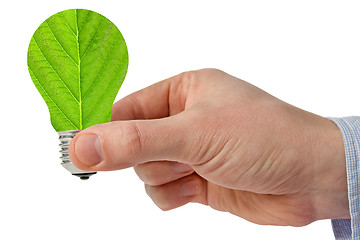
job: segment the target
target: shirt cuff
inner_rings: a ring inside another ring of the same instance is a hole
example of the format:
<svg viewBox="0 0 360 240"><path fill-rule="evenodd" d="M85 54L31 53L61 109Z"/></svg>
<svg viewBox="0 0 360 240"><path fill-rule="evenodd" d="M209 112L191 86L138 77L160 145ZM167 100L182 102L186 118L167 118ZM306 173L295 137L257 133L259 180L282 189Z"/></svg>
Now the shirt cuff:
<svg viewBox="0 0 360 240"><path fill-rule="evenodd" d="M338 126L342 134L345 150L346 159L347 177L348 190L349 206L351 219L336 219L332 220L332 224L334 232L335 238L338 240L360 240L360 117L346 117L344 118L328 118L331 120Z"/></svg>

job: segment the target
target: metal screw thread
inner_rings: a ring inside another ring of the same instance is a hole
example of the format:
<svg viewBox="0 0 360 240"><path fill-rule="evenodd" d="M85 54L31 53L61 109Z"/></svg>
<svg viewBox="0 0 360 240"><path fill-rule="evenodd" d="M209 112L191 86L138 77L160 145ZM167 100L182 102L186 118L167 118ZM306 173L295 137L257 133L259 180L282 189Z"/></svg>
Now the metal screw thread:
<svg viewBox="0 0 360 240"><path fill-rule="evenodd" d="M60 152L61 154L60 159L62 160L61 165L66 169L73 175L80 177L80 179L85 180L86 180L92 175L96 173L97 172L89 172L81 170L74 166L70 159L68 149L69 145L71 141L79 131L80 130L71 130L67 131L62 131L58 132L59 136L60 143L59 145L61 149Z"/></svg>
<svg viewBox="0 0 360 240"><path fill-rule="evenodd" d="M77 130L69 130L71 131L66 131L58 132L59 136L60 143L59 145L61 149L60 152L61 154L60 159L61 159L63 163L67 163L71 162L69 155L68 148L71 141L79 131Z"/></svg>

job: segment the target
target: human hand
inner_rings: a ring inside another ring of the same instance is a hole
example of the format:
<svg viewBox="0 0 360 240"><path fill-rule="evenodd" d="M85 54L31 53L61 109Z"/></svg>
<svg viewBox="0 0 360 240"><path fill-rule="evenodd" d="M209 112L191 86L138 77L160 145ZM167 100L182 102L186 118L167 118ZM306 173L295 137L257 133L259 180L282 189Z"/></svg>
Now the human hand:
<svg viewBox="0 0 360 240"><path fill-rule="evenodd" d="M217 210L226 211L258 224L302 226L319 219L342 218L349 218L344 147L339 129L329 120L294 107L274 97L246 82L215 69L204 69L198 71L186 72L153 85L130 95L114 104L112 115L112 122L93 126L80 132L71 142L69 151L72 162L81 169L95 171L117 170L134 166L136 172L145 184L146 192L161 209L168 210L181 206L189 202L196 202L208 205Z"/></svg>

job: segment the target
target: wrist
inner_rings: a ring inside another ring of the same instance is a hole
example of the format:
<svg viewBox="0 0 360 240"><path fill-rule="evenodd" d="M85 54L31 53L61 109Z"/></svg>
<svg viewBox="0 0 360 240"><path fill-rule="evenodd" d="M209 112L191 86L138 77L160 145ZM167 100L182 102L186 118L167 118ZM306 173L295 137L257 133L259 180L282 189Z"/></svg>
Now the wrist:
<svg viewBox="0 0 360 240"><path fill-rule="evenodd" d="M315 149L313 176L313 186L311 192L315 214L315 218L318 220L323 219L349 219L350 217L347 180L345 152L343 139L339 128L330 120L323 118L320 129L317 133L318 144L316 144Z"/></svg>

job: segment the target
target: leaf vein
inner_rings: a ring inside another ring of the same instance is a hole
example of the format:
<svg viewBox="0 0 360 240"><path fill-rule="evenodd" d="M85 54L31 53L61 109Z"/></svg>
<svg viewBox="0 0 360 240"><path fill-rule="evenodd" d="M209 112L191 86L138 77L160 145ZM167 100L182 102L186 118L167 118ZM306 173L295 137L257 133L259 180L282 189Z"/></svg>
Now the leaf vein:
<svg viewBox="0 0 360 240"><path fill-rule="evenodd" d="M74 36L76 36L75 32L73 30L69 25L66 19L63 15L63 12L60 12L60 14L64 20L67 26L72 32Z"/></svg>
<svg viewBox="0 0 360 240"><path fill-rule="evenodd" d="M87 11L87 14L84 21L83 22L80 29L80 26L76 27L78 28L78 32L80 32L85 24L86 24L88 16L89 16L90 11ZM76 11L77 13L77 10Z"/></svg>
<svg viewBox="0 0 360 240"><path fill-rule="evenodd" d="M78 129L78 127L74 124L72 120L69 119L66 115L55 102L51 96L49 95L40 82L34 73L31 69L30 65L29 67L29 70L32 74L34 76L35 80L39 85L43 91L50 100L59 111L68 121L74 128L75 126L75 129Z"/></svg>
<svg viewBox="0 0 360 240"><path fill-rule="evenodd" d="M88 46L87 47L87 48L84 53L81 57L82 60L83 58L86 54L90 47L95 37L100 29L101 24L103 21L103 19L101 19L101 22L100 22L96 32L95 33L92 38Z"/></svg>
<svg viewBox="0 0 360 240"><path fill-rule="evenodd" d="M33 37L35 44L40 51L41 54L46 61L52 69L57 76L58 76L60 80L64 85L75 100L78 104L79 103L78 99L77 99L69 88L63 80L56 71L53 67L52 65L47 59L44 54L42 50L37 43L36 39L34 38Z"/></svg>
<svg viewBox="0 0 360 240"><path fill-rule="evenodd" d="M91 111L87 118L84 121L84 125L85 125L94 112L99 102L101 102L105 95L109 89L111 85L112 82L110 81L106 89L103 93L101 97L94 106Z"/></svg>
<svg viewBox="0 0 360 240"><path fill-rule="evenodd" d="M111 49L110 49L106 59L102 65L100 69L99 73L95 79L92 83L92 84L89 89L84 95L83 100L85 100L88 95L88 94L92 89L94 85L102 73L104 69L104 68L107 64L109 62L109 58L114 47L116 42L117 42L117 39L115 39L114 43L112 45Z"/></svg>
<svg viewBox="0 0 360 240"><path fill-rule="evenodd" d="M67 55L77 67L78 65L75 61L68 53L64 48L63 46L57 38L51 28L49 24L48 25L48 21L45 21L47 26L48 26L49 29L56 41Z"/></svg>
<svg viewBox="0 0 360 240"><path fill-rule="evenodd" d="M99 102L101 102L105 95L108 91L111 85L112 81L109 81L109 83L106 89L103 93L101 97L97 102L92 109L90 113L84 121L83 124L84 122L84 126L90 118L94 112ZM114 46L113 44L112 47ZM110 113L111 115L111 110Z"/></svg>

